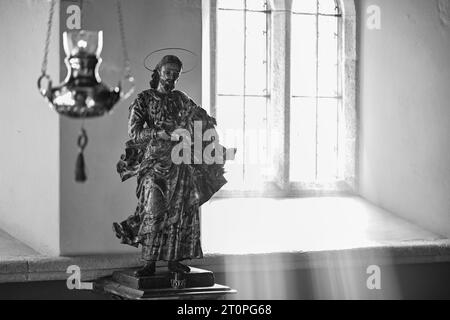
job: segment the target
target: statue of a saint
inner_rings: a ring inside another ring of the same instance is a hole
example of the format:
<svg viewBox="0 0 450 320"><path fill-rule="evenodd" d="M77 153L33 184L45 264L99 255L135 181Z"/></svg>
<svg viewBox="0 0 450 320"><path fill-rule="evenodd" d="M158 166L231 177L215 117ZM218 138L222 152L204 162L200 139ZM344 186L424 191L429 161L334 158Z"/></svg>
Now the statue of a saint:
<svg viewBox="0 0 450 320"><path fill-rule="evenodd" d="M218 144L218 137L214 135L200 144L203 152L208 144L214 142L216 147L211 155L217 159L218 154L223 155L222 160L207 164L193 158L200 153L192 152L187 159L195 159L191 164L188 160L178 164L173 161L174 154L178 157L180 142L194 146L195 132L195 124L200 124L203 132L214 130L217 121L184 93L175 89L175 85L182 71L183 65L179 58L169 54L161 60L154 70L150 84L151 88L140 93L130 107L128 126L129 140L126 144L125 153L117 165L117 169L123 181L135 176L137 177L137 195L138 203L134 214L122 222L113 224L113 229L122 243L137 247L141 244L144 266L134 273L138 277L154 275L156 261L168 261L168 269L173 272L189 272L191 268L179 262L188 259L197 259L203 257L200 240L199 207L208 200L227 182L223 175L227 149ZM190 139L176 134L181 129L190 134ZM172 151L177 148L177 153Z"/></svg>

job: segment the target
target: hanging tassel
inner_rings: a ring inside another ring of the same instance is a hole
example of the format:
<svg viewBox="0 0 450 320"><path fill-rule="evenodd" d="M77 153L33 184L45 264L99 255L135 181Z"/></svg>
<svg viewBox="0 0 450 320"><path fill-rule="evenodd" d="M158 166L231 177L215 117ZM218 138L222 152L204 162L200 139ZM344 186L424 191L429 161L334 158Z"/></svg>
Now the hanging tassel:
<svg viewBox="0 0 450 320"><path fill-rule="evenodd" d="M79 152L76 162L75 174L75 178L76 182L84 183L87 179L87 177L85 171L85 162L83 152Z"/></svg>
<svg viewBox="0 0 450 320"><path fill-rule="evenodd" d="M88 143L88 137L86 132L84 128L82 126L81 131L81 132L78 138L78 142L79 152L76 162L75 173L75 178L76 182L83 183L88 180L87 179L87 178L85 166L85 161L83 152L86 147Z"/></svg>

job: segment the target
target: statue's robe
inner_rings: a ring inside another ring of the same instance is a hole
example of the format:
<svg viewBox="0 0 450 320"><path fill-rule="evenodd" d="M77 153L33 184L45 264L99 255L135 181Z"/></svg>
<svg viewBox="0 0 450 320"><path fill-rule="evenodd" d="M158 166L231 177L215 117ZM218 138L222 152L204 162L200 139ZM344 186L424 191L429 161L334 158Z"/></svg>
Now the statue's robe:
<svg viewBox="0 0 450 320"><path fill-rule="evenodd" d="M143 245L142 258L147 261L192 259L203 257L200 240L199 207L208 200L227 182L224 176L224 166L227 150L215 140L216 151L220 149L219 154L223 160L213 164L195 164L193 160L196 154L192 144L191 163L174 164L171 157L173 147L180 146L178 141L166 140L156 137L156 132L164 129L169 135L178 127L188 131L194 144L194 135L194 123L201 120L203 133L209 129L214 129L216 122L214 118L209 116L205 110L198 106L184 92L174 91L168 94L162 94L153 89L141 92L130 107L128 130L130 139L126 144L125 152L117 165L117 170L123 181L135 176L137 177L137 188L136 192L138 203L134 214L120 224L123 230L119 236L123 243L137 247ZM212 142L206 141L201 144L202 150Z"/></svg>

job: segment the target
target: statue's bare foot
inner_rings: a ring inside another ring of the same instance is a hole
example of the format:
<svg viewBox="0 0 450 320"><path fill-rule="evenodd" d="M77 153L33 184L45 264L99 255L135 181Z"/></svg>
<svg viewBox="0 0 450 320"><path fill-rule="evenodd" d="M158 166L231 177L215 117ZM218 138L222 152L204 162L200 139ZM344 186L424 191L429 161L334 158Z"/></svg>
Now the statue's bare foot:
<svg viewBox="0 0 450 320"><path fill-rule="evenodd" d="M155 272L156 267L155 266L155 262L147 262L142 268L134 272L134 275L137 277L145 277L153 275Z"/></svg>
<svg viewBox="0 0 450 320"><path fill-rule="evenodd" d="M168 264L168 269L173 272L184 273L189 273L191 270L189 266L184 265L177 261L169 261Z"/></svg>

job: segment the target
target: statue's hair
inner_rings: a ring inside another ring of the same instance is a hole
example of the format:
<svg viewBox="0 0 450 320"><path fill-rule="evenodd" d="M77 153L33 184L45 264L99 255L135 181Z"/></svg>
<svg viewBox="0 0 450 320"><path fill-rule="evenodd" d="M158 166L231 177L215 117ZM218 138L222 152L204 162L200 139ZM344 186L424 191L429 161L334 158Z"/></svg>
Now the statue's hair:
<svg viewBox="0 0 450 320"><path fill-rule="evenodd" d="M163 65L167 64L168 63L172 63L177 64L180 69L180 71L183 67L181 60L177 57L173 55L167 55L162 58L162 59L157 65L152 74L152 79L150 82L150 87L154 89L157 89L159 83L160 77L159 73Z"/></svg>
<svg viewBox="0 0 450 320"><path fill-rule="evenodd" d="M150 86L151 88L156 90L157 89L160 78L160 77L159 73L157 69L155 69L152 74L152 80L150 82Z"/></svg>

